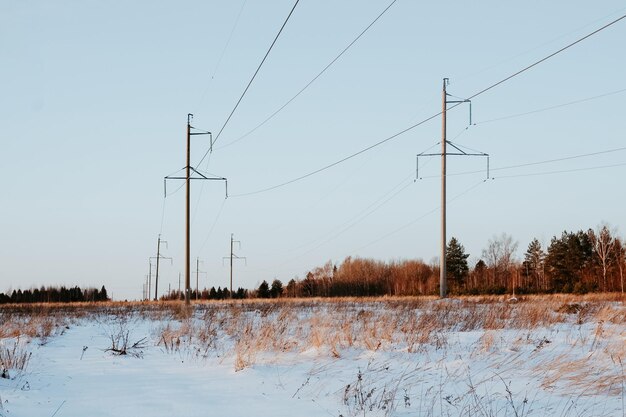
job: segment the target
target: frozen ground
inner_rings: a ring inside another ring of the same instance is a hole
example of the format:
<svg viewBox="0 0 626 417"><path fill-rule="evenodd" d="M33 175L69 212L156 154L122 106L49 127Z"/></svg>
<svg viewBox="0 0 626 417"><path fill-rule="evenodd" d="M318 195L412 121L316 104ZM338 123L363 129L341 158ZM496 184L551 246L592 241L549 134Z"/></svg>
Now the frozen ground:
<svg viewBox="0 0 626 417"><path fill-rule="evenodd" d="M500 301L487 302L453 301L398 301L214 304L197 306L190 318L173 306L114 308L79 313L46 311L35 317L3 313L0 348L30 357L24 370L8 369L9 378L0 378L0 416L169 416L619 416L624 417L624 356L626 352L625 312L623 302L522 302L512 306ZM129 347L123 356L107 349L123 346L127 334Z"/></svg>

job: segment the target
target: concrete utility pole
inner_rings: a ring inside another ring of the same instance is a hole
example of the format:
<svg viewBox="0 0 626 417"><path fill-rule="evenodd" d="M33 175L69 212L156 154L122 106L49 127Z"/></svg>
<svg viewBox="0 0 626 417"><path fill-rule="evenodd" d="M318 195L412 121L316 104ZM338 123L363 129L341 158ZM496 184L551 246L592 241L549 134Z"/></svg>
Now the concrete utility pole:
<svg viewBox="0 0 626 417"><path fill-rule="evenodd" d="M186 192L185 221L185 304L189 306L190 302L191 285L190 280L191 271L190 264L190 188L191 180L217 180L226 182L226 199L228 196L227 179L222 177L207 177L196 169L191 166L191 136L196 135L210 135L210 150L212 150L213 141L211 132L199 130L191 125L193 114L189 113L187 116L186 141L186 158L185 177L169 176L164 177L165 194L167 197L166 184L168 179L185 180ZM192 170L198 177L191 177Z"/></svg>
<svg viewBox="0 0 626 417"><path fill-rule="evenodd" d="M247 258L245 257L240 257L234 254L234 243L238 243L239 247L240 250L241 248L241 242L239 241L234 240L234 235L235 234L231 233L230 246L230 256L228 257L223 257L223 261L225 259L229 259L230 261L230 298L232 298L233 290L233 259L243 259L246 263L247 265Z"/></svg>
<svg viewBox="0 0 626 417"><path fill-rule="evenodd" d="M451 95L447 93L448 78L444 78L442 92L442 130L441 153L421 153L417 155L417 179L420 179L419 172L419 157L424 157L441 156L441 231L440 262L440 297L444 299L447 295L447 276L446 253L447 241L446 228L447 216L446 197L447 163L447 157L451 155L460 156L478 156L487 158L487 178L489 178L489 155L481 152L470 153L466 152L457 145L447 140L446 134L447 126L447 108L448 104L455 104L455 106L465 103L469 103L469 124L472 125L471 101L469 99L447 100ZM456 150L452 152L447 152L447 144Z"/></svg>
<svg viewBox="0 0 626 417"><path fill-rule="evenodd" d="M152 269L151 258L149 258L149 265L148 284L148 289L147 293L146 300L149 300L151 291L151 285Z"/></svg>
<svg viewBox="0 0 626 417"><path fill-rule="evenodd" d="M442 138L441 142L442 146L441 161L441 237L440 260L440 298L445 298L447 295L447 281L446 258L446 175L446 146L447 142L446 137L446 123L447 99L446 86L448 82L448 78L443 78L442 103Z"/></svg>
<svg viewBox="0 0 626 417"><path fill-rule="evenodd" d="M185 178L186 184L186 207L185 211L186 215L185 228L185 302L188 306L190 303L190 185L191 181L190 172L191 167L190 164L190 148L191 128L190 121L191 123L192 114L187 114L186 153L186 174Z"/></svg>
<svg viewBox="0 0 626 417"><path fill-rule="evenodd" d="M196 300L200 299L199 298L199 274L206 274L206 272L202 271L199 270L199 265L201 262L199 259L199 257L197 257L196 262Z"/></svg>
<svg viewBox="0 0 626 417"><path fill-rule="evenodd" d="M162 242L166 244L167 247L167 241L161 240L161 236L159 233L158 237L157 252L157 256L155 257L150 258L152 259L156 259L156 267L155 284L154 301L158 301L158 289L159 267L159 263L160 259L169 259L173 264L173 261L171 257L167 257L161 256L160 251L160 246Z"/></svg>

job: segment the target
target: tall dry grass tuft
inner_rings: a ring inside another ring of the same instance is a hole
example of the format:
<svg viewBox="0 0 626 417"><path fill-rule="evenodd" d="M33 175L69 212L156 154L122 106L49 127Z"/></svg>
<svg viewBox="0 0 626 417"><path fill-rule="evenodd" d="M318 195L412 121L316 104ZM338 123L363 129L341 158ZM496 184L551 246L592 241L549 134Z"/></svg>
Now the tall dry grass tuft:
<svg viewBox="0 0 626 417"><path fill-rule="evenodd" d="M11 372L15 371L20 372L25 370L28 364L32 354L24 345L23 341L18 337L9 342L0 341L0 378L11 379Z"/></svg>

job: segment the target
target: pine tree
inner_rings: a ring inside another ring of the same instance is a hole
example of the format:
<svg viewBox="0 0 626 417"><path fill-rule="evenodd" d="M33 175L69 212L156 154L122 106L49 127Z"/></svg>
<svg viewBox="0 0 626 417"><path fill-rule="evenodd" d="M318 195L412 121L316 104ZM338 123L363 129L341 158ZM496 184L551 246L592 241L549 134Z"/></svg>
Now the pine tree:
<svg viewBox="0 0 626 417"><path fill-rule="evenodd" d="M532 279L536 290L546 290L545 285L542 285L544 263L546 255L541 246L541 243L535 238L529 245L525 255L524 253L523 271L528 279Z"/></svg>
<svg viewBox="0 0 626 417"><path fill-rule="evenodd" d="M264 280L260 285L257 291L257 297L262 298L270 298L270 293L269 284Z"/></svg>
<svg viewBox="0 0 626 417"><path fill-rule="evenodd" d="M106 301L109 299L107 291L104 285L103 285L101 289L98 297L99 301Z"/></svg>
<svg viewBox="0 0 626 417"><path fill-rule="evenodd" d="M455 237L452 237L446 249L446 266L448 279L451 280L458 285L462 285L467 277L469 270L467 259L470 255L465 253L465 249L458 241Z"/></svg>
<svg viewBox="0 0 626 417"><path fill-rule="evenodd" d="M270 294L271 298L278 298L282 296L283 290L283 285L281 281L277 279L275 279L272 283L270 291Z"/></svg>

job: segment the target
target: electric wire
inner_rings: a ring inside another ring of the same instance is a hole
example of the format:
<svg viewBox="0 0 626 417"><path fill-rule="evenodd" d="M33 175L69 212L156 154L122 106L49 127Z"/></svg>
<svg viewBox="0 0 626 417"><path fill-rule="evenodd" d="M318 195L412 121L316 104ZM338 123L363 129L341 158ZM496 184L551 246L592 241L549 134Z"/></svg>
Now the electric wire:
<svg viewBox="0 0 626 417"><path fill-rule="evenodd" d="M491 85L468 97L467 99L470 100L488 91L513 78L525 72L572 47L592 36L613 25L626 18L626 13L618 18L574 41L554 52L514 73L507 77Z"/></svg>
<svg viewBox="0 0 626 417"><path fill-rule="evenodd" d="M162 234L163 230L165 214L165 211L166 199L164 195L162 206L162 212L160 226L159 230L159 234Z"/></svg>
<svg viewBox="0 0 626 417"><path fill-rule="evenodd" d="M524 163L494 168L490 168L490 172L497 171L540 165L577 159L594 156L619 152L626 151L626 147L622 147L605 150L581 154L573 155L565 157L551 159ZM484 170L475 170L473 171L466 171L448 174L445 176L459 176L484 172ZM439 175L433 175L421 177L422 179L439 178Z"/></svg>
<svg viewBox="0 0 626 417"><path fill-rule="evenodd" d="M308 173L284 182L272 186L249 192L234 194L231 197L240 197L253 195L277 189L302 180L327 170L390 141L407 132L434 119L443 113L439 112L369 146L329 164ZM556 51L536 61L529 65L473 94L466 99L470 100L479 96L523 73L576 45L586 39L606 29L620 21L626 18L626 14L579 38ZM448 111L457 107L463 103L457 103L450 107Z"/></svg>
<svg viewBox="0 0 626 417"><path fill-rule="evenodd" d="M223 199L217 214L212 225L209 230L199 249L198 250L198 254L200 253L205 246L208 241L209 238L214 230L223 210L225 203L227 199Z"/></svg>
<svg viewBox="0 0 626 417"><path fill-rule="evenodd" d="M264 56L250 80L224 123L217 134L213 143L214 144L218 141L222 133L232 117L260 70L270 53L282 32L293 13L300 0L296 0L291 10L282 25ZM206 157L211 151L211 148L209 148L200 160L200 162L196 165L199 166Z"/></svg>
<svg viewBox="0 0 626 417"><path fill-rule="evenodd" d="M498 176L491 179L513 178L524 177L539 176L557 174L577 172L594 170L626 166L626 162L622 163L603 165L590 167L578 168L564 170L548 171L536 173L514 174L510 175Z"/></svg>
<svg viewBox="0 0 626 417"><path fill-rule="evenodd" d="M313 250L320 246L333 240L363 220L390 201L403 191L415 181L409 181L406 185L405 183L413 177L413 173L411 173L394 186L388 191L354 216L341 224L333 228L333 229L330 233L326 233L322 236L308 243L293 248L288 252L292 252L315 243L319 241L330 234L332 236L320 245L316 246ZM339 233L334 231L340 229Z"/></svg>
<svg viewBox="0 0 626 417"><path fill-rule="evenodd" d="M536 173L532 173L502 176L491 178L492 179L498 179L513 178L533 176L538 176L577 172L626 166L626 163L619 163L617 164L613 164L582 168L578 168L567 170L549 171ZM439 210L441 206L438 206L415 219L371 242L357 249L356 252L381 241L409 227L429 215ZM488 181L485 179L474 185L452 198L447 201L451 202L463 196Z"/></svg>
<svg viewBox="0 0 626 417"><path fill-rule="evenodd" d="M626 88L621 89L598 95L564 103L542 108L521 113L514 114L491 119L475 123L475 125L479 125L520 117L560 108L590 101L621 93L626 92Z"/></svg>
<svg viewBox="0 0 626 417"><path fill-rule="evenodd" d="M495 68L503 64L528 54L536 50L554 43L574 33L579 32L599 22L607 20L608 18L624 11L626 9L622 7L612 12L575 29L567 32L539 45L510 57L509 57L487 67L480 69L473 73L465 75L461 77L454 77L457 82L472 78L478 75Z"/></svg>
<svg viewBox="0 0 626 417"><path fill-rule="evenodd" d="M290 253L314 244L322 239L326 236L331 235L313 247L300 254L290 258L284 261L280 264L265 268L260 268L256 271L261 271L278 267L287 264L308 254L331 242L348 231L374 213L408 188L415 181L410 181L406 183L413 175L412 173L405 177L397 184L388 191L364 209L347 221L333 228L331 232L326 234L307 243L292 248L284 253ZM335 229L341 229L336 232Z"/></svg>
<svg viewBox="0 0 626 417"><path fill-rule="evenodd" d="M165 197L166 198L175 194L179 191L185 186L186 182L186 180L182 182L180 186L176 188L173 192L169 193L166 194Z"/></svg>
<svg viewBox="0 0 626 417"><path fill-rule="evenodd" d="M215 66L212 72L207 86L202 94L200 99L200 103L202 103L212 84L212 82L216 74L225 55L225 53L232 39L234 33L237 27L244 8L248 0L243 0L242 4L236 17L235 22L232 28L225 44L223 48Z"/></svg>
<svg viewBox="0 0 626 417"><path fill-rule="evenodd" d="M389 232L373 241L357 249L355 252L358 252L364 249L404 230L409 227L428 216L440 210L441 206L439 205L409 222L390 232ZM481 180L481 181L471 186L467 189L453 197L452 199L447 199L448 203L453 202L458 199L475 189L486 182L488 180Z"/></svg>
<svg viewBox="0 0 626 417"><path fill-rule="evenodd" d="M367 26L334 58L316 75L294 95L281 106L267 117L260 123L250 130L236 139L228 143L216 148L216 150L228 147L242 140L247 137L272 119L299 96L320 77L337 61L374 25L396 2L398 0L394 0Z"/></svg>
<svg viewBox="0 0 626 417"><path fill-rule="evenodd" d="M440 112L427 118L380 141L361 150L323 167L303 175L282 183L255 191L237 194L234 194L230 197L240 197L253 195L273 190L293 183L304 179L324 171L351 159L383 144L411 130L416 127L425 123L435 118L441 114Z"/></svg>

